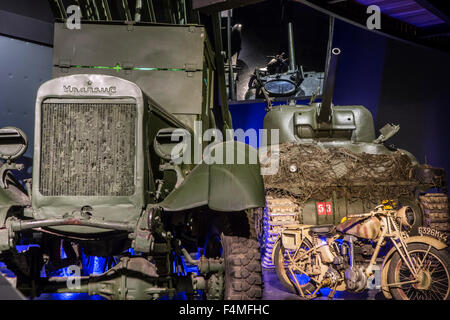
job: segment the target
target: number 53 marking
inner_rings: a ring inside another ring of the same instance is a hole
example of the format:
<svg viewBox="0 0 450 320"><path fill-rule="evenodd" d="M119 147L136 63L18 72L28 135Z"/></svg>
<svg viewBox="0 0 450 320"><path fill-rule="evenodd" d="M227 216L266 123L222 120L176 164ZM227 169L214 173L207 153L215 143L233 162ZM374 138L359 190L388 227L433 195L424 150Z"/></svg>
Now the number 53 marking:
<svg viewBox="0 0 450 320"><path fill-rule="evenodd" d="M317 214L320 215L333 215L332 203L330 202L317 202L316 204L317 210Z"/></svg>

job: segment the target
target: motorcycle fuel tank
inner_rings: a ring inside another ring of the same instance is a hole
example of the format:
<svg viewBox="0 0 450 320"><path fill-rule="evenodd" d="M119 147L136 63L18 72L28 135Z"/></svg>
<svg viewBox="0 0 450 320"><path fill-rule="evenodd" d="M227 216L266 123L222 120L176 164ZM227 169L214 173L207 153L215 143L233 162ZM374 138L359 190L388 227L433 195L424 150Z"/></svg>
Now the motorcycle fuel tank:
<svg viewBox="0 0 450 320"><path fill-rule="evenodd" d="M336 230L342 233L352 235L361 238L373 240L376 239L380 232L381 228L379 219L375 217L363 218L349 218L344 222L338 225Z"/></svg>

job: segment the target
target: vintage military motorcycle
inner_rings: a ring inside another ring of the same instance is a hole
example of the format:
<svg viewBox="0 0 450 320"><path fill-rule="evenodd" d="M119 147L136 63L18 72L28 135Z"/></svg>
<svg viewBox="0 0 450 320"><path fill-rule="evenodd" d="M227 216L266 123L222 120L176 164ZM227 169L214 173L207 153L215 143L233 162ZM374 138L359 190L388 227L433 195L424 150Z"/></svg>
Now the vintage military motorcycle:
<svg viewBox="0 0 450 320"><path fill-rule="evenodd" d="M321 288L330 288L329 300L338 291L346 290L356 292L360 292L366 289L377 265L381 263L381 289L386 298L405 300L448 300L450 295L450 278L449 271L450 257L445 243L447 235L428 228L421 228L419 236L408 236L408 229L414 224L414 215L411 209L405 206L398 210L387 209L382 204L369 213L350 216L337 226L329 225L314 226L297 224L288 226L282 233L274 247L274 261L278 278L288 290L306 299L315 298Z"/></svg>

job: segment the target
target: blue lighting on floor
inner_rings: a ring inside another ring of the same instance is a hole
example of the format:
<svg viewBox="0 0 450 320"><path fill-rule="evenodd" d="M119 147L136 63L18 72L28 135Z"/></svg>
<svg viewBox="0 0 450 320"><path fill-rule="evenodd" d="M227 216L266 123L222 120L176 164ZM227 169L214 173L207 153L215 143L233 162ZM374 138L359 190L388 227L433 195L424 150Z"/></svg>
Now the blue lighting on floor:
<svg viewBox="0 0 450 320"><path fill-rule="evenodd" d="M324 288L319 290L322 296L328 296L330 294L331 290L330 288ZM338 299L344 297L344 296L346 292L344 291L336 291L333 297Z"/></svg>
<svg viewBox="0 0 450 320"><path fill-rule="evenodd" d="M105 272L118 263L114 257L106 257L88 256L83 253L82 256L82 275L97 275L101 274Z"/></svg>
<svg viewBox="0 0 450 320"><path fill-rule="evenodd" d="M34 299L37 300L107 300L107 299L101 296L97 295L93 295L91 296L87 293L55 293L53 294L41 294L41 296L37 298Z"/></svg>
<svg viewBox="0 0 450 320"><path fill-rule="evenodd" d="M295 276L300 286L304 285L311 281L310 277L309 277L305 274L300 274L302 275L296 274Z"/></svg>
<svg viewBox="0 0 450 320"><path fill-rule="evenodd" d="M33 247L41 247L38 245L32 244L30 245L16 245L16 248L17 252L21 253L22 252L26 251L28 248Z"/></svg>

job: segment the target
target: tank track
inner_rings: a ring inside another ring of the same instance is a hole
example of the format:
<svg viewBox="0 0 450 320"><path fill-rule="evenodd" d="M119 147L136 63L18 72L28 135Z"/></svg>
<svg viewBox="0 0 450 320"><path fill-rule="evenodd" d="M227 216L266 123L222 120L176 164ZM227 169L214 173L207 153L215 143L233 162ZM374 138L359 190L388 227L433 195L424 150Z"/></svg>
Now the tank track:
<svg viewBox="0 0 450 320"><path fill-rule="evenodd" d="M450 223L448 205L448 195L441 193L428 193L419 197L421 207L424 214L424 226L444 232L448 235L450 234Z"/></svg>
<svg viewBox="0 0 450 320"><path fill-rule="evenodd" d="M266 198L266 205L262 219L263 229L263 234L261 238L262 243L261 246L263 255L262 260L262 268L272 269L275 267L272 260L273 247L284 226L287 225L296 223L298 220L300 208L294 201L287 197L277 197L268 195Z"/></svg>

